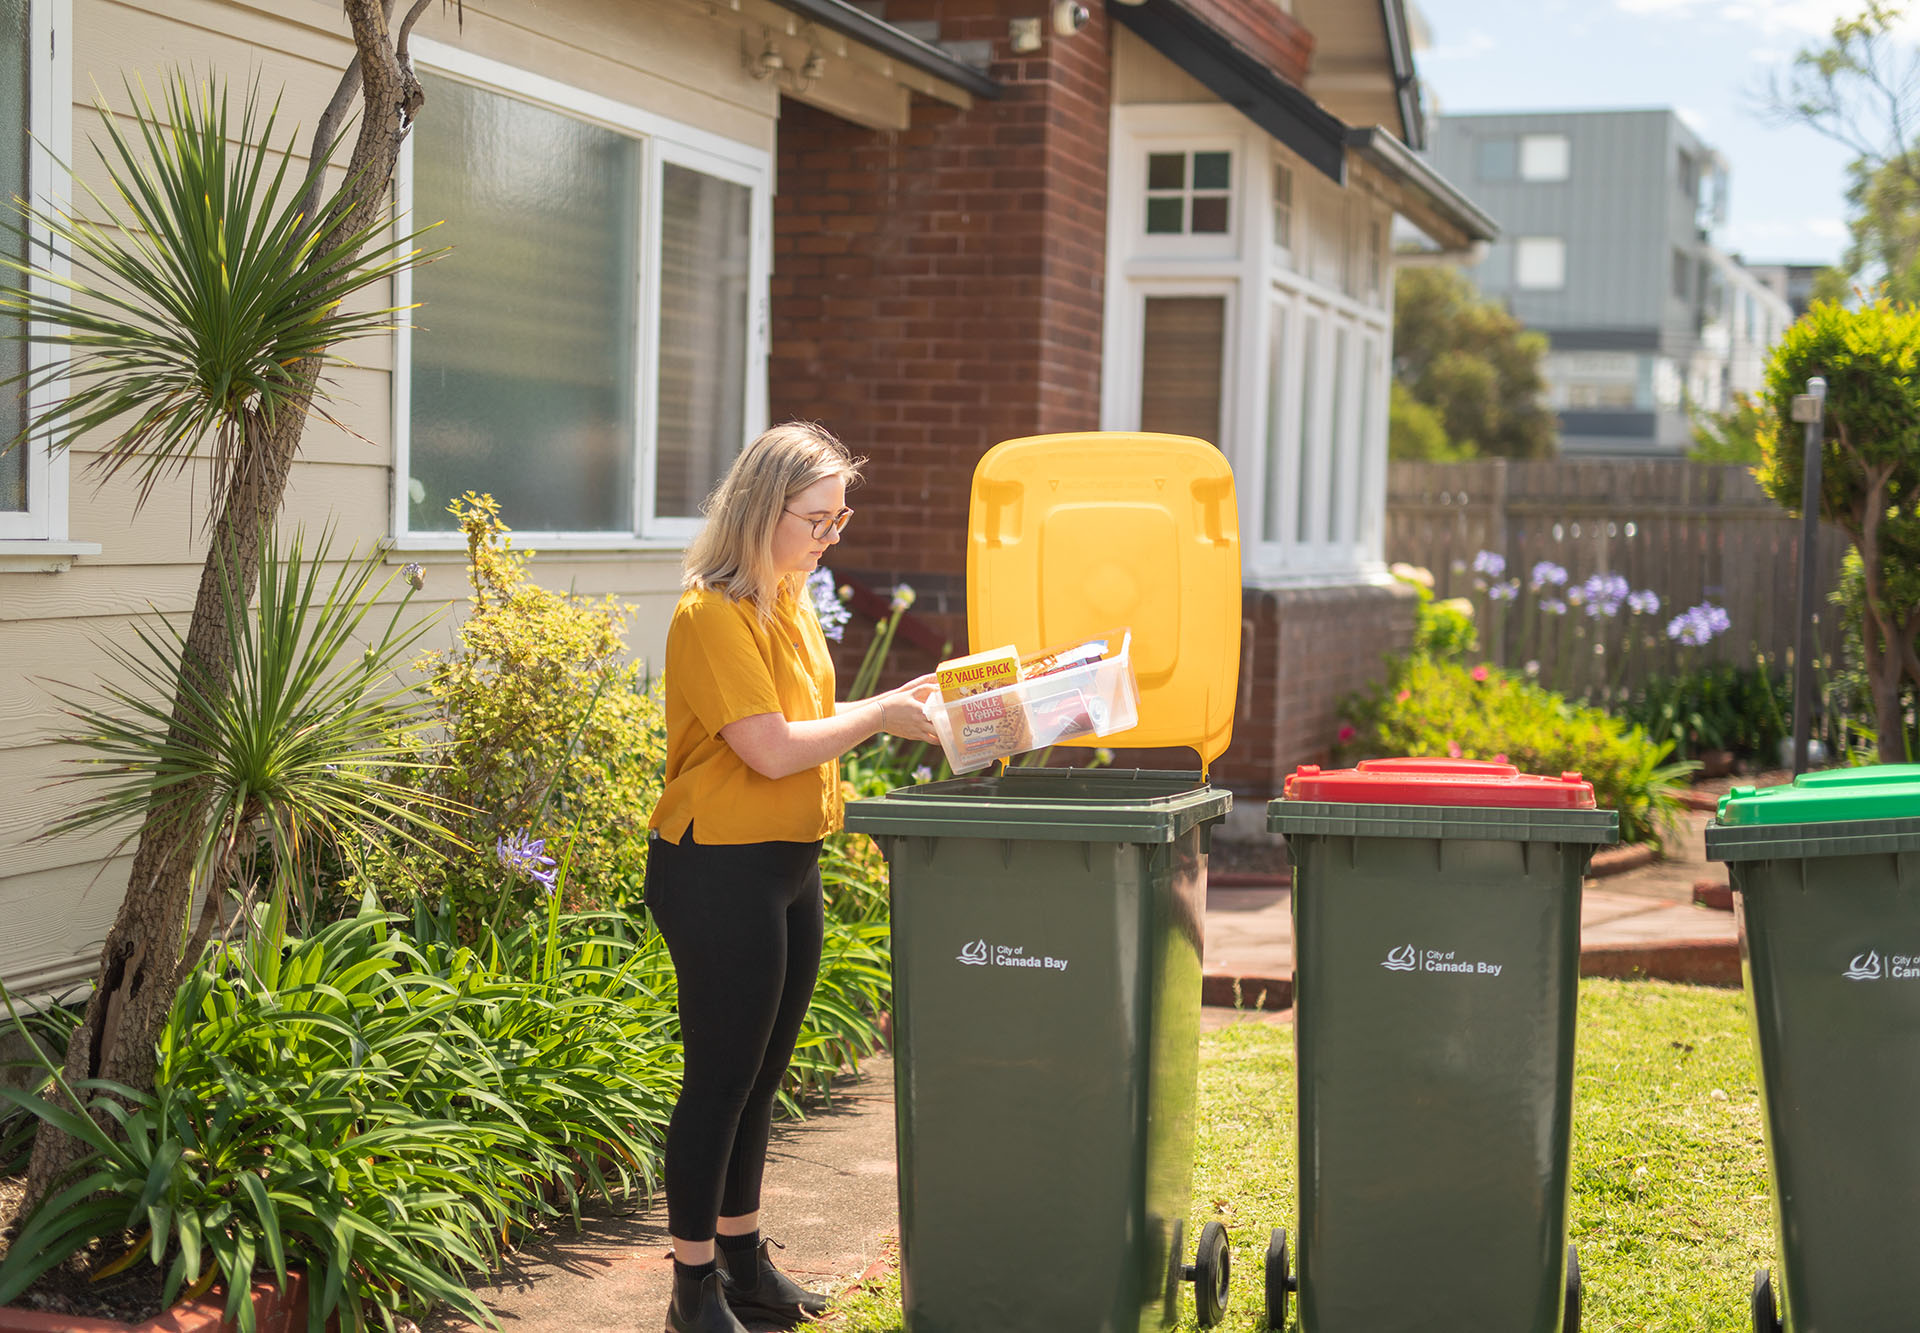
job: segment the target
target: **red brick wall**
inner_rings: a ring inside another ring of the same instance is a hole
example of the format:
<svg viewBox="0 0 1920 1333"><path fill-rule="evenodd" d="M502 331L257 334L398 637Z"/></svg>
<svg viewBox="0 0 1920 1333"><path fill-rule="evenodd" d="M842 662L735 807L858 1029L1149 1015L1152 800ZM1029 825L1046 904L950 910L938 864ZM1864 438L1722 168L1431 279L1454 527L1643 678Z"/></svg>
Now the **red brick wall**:
<svg viewBox="0 0 1920 1333"><path fill-rule="evenodd" d="M1212 27L1224 33L1295 86L1303 86L1309 73L1314 42L1310 30L1270 0L1183 0L1186 5Z"/></svg>
<svg viewBox="0 0 1920 1333"><path fill-rule="evenodd" d="M1045 12L1029 0L891 0L888 20L939 19L943 40L993 40L997 56L990 71L1007 92L964 111L916 96L907 131L873 132L787 98L779 125L769 380L771 420L820 419L869 460L866 482L848 498L857 512L830 564L880 590L905 580L922 595L914 612L964 647L964 538L971 471L981 453L1001 440L1037 433L1098 428L1103 297L1110 32L1098 5L1088 26L1069 39L1047 33L1040 51L1016 57L1007 45L1007 20ZM902 648L892 678L930 666L923 651ZM865 639L855 625L842 649L842 670L850 675Z"/></svg>

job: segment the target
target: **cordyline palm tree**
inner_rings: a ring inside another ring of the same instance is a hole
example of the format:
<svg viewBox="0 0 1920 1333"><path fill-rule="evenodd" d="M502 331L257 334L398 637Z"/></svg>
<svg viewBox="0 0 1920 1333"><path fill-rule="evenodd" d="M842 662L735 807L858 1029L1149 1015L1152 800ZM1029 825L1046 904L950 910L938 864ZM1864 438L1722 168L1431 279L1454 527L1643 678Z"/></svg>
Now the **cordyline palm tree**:
<svg viewBox="0 0 1920 1333"><path fill-rule="evenodd" d="M170 714L181 745L208 701L199 695L231 678L230 602L245 604L255 585L264 534L277 513L308 416L321 398L320 377L340 341L388 327L391 312L349 308L351 297L420 258L408 238L389 233L388 194L397 156L424 97L407 55L407 33L432 0L413 0L398 28L391 26L396 0L343 0L356 52L316 130L305 176L290 172L291 144L270 145L274 114L250 97L231 140L225 95L175 75L159 108L142 96L136 135L102 112L107 142L96 146L113 188L91 199L91 218L25 205L28 230L45 232L73 264L70 282L29 261L0 292L0 308L67 356L63 366L29 377L28 388L51 384L61 401L27 431L53 450L96 439L98 478L133 477L143 502L156 482L191 467L197 453L210 461L209 546L181 653L183 668ZM107 1079L143 1092L153 1087L155 1044L185 970L193 961L183 951L200 847L176 792L148 806L134 854L127 893L106 940L85 1015L65 1053L66 1080ZM37 1202L77 1156L74 1139L43 1125L28 1172L28 1205ZM325 174L358 91L358 127L343 183L328 195Z"/></svg>

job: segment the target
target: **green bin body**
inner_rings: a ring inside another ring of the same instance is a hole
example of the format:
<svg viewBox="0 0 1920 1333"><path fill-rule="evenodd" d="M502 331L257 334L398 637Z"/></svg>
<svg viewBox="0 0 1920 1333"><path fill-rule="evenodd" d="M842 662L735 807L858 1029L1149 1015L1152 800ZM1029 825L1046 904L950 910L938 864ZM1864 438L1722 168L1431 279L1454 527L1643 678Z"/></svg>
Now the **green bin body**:
<svg viewBox="0 0 1920 1333"><path fill-rule="evenodd" d="M1920 1244L1920 766L1887 766L1804 774L1792 787L1734 789L1705 835L1709 858L1727 862L1739 920L1744 984L1750 997L1781 1259L1787 1327L1794 1333L1907 1333L1920 1326L1920 1298L1913 1281Z"/></svg>
<svg viewBox="0 0 1920 1333"><path fill-rule="evenodd" d="M1551 1333L1561 1328L1565 1298L1568 1168L1582 880L1592 849L1616 840L1616 813L1591 809L1492 809L1280 799L1269 804L1269 831L1285 834L1293 866L1299 1207L1296 1266L1302 1333L1405 1333L1471 1329L1478 1333Z"/></svg>
<svg viewBox="0 0 1920 1333"><path fill-rule="evenodd" d="M876 837L890 865L901 1260L906 1326L915 1333L1130 1333L1171 1323L1191 1184L1206 857L1211 825L1225 816L1232 797L1186 772L1010 768L1005 774L927 784L848 806L847 827Z"/></svg>

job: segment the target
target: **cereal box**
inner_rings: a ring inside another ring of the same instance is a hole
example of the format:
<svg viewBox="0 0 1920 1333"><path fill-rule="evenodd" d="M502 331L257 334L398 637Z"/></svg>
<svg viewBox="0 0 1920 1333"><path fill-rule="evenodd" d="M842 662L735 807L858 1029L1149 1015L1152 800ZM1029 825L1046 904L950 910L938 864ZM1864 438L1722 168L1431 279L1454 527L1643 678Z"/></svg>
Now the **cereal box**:
<svg viewBox="0 0 1920 1333"><path fill-rule="evenodd" d="M969 696L1015 684L1019 682L1019 654L1013 645L1002 647L943 662L937 669L937 680L942 699L949 703L955 703Z"/></svg>
<svg viewBox="0 0 1920 1333"><path fill-rule="evenodd" d="M956 748L964 760L981 756L1002 757L1032 748L1032 732L1023 706L1016 692L1002 691L965 699L949 710L949 718L954 728Z"/></svg>

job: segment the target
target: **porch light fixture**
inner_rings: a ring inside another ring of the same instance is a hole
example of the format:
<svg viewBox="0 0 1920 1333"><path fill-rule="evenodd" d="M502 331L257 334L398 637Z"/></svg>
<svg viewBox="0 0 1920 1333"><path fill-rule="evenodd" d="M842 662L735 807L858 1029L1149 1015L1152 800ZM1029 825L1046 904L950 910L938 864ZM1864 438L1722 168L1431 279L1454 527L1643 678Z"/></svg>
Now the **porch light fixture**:
<svg viewBox="0 0 1920 1333"><path fill-rule="evenodd" d="M763 49L751 64L751 73L755 79L764 79L786 68L786 62L768 30L764 35Z"/></svg>

